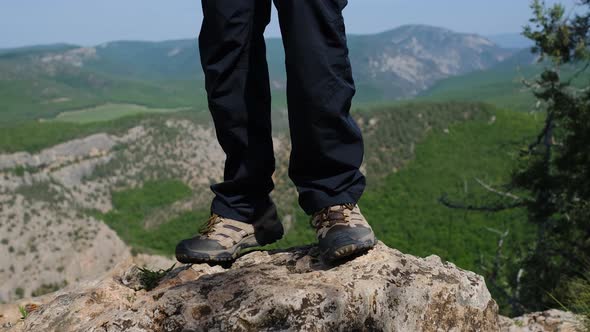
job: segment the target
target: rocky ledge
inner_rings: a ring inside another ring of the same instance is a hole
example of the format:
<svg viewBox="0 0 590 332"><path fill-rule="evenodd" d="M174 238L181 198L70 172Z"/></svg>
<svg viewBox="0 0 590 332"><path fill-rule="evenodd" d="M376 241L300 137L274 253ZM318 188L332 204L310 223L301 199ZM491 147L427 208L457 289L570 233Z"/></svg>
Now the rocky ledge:
<svg viewBox="0 0 590 332"><path fill-rule="evenodd" d="M529 313L522 316L511 319L506 317L500 317L501 332L580 332L585 331L582 317L569 312L553 309L542 312Z"/></svg>
<svg viewBox="0 0 590 332"><path fill-rule="evenodd" d="M169 266L173 263L163 258L135 257L122 263L103 279L70 286L60 292L18 303L27 314L23 320L16 304L0 305L0 331L244 331L491 331L514 332L576 332L582 330L582 319L574 314L557 310L534 313L512 319L498 316L496 303L491 299L482 277L431 256L424 259L404 254L379 243L376 248L361 256L335 266L323 264L317 257L317 248L303 247L282 251L252 252L239 259L229 268L196 265L179 267L166 273L152 289L146 290L146 284L157 279L136 265Z"/></svg>
<svg viewBox="0 0 590 332"><path fill-rule="evenodd" d="M482 277L432 256L423 259L404 254L379 243L375 248L364 255L335 266L329 266L318 260L316 247L303 247L280 251L255 251L242 256L229 269L199 265L177 267L168 273L154 289L148 291L139 287L141 274L137 267L122 264L102 280L71 286L38 304L25 319L8 328L12 331L291 331L499 331L500 323L496 304L491 297Z"/></svg>

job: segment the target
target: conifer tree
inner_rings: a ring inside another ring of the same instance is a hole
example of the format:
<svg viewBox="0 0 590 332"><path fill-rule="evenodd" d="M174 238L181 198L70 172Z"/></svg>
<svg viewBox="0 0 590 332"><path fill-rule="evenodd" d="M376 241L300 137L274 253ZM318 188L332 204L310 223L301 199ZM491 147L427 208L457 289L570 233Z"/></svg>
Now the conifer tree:
<svg viewBox="0 0 590 332"><path fill-rule="evenodd" d="M574 14L567 15L565 6L558 4L548 8L542 0L534 0L531 5L533 17L522 33L534 42L533 52L540 55L539 61L546 65L538 80L526 83L531 87L545 118L543 127L534 141L521 151L520 163L512 177L512 186L530 193L524 204L530 222L537 226L536 243L524 259L517 297L519 302L528 310L540 310L556 306L555 297L563 294L567 281L583 274L590 261L590 76L587 70L590 58L590 0L581 0ZM562 78L563 67L571 67L577 69L573 77ZM581 84L575 85L574 80Z"/></svg>

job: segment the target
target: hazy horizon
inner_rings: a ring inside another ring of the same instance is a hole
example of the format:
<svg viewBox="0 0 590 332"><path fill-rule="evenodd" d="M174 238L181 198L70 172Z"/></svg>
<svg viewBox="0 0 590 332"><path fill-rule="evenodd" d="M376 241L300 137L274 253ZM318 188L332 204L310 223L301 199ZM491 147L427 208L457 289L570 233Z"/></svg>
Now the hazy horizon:
<svg viewBox="0 0 590 332"><path fill-rule="evenodd" d="M0 49L14 49L38 46L60 45L61 44L85 47L91 47L98 46L102 44L117 42L137 41L140 42L161 42L179 40L196 39L198 36L185 36L185 37L158 39L113 39L94 44L81 44L64 41L59 41L43 43L26 44L11 46L4 46L0 45ZM418 25L431 26L437 28L453 30L446 27L420 23L408 23L379 31L363 33L346 32L349 35L369 35L382 33L396 29L408 25ZM515 36L520 34L520 32L507 32L495 34L485 35L480 36L487 37ZM266 34L265 39L270 39L281 38L281 35L270 35ZM473 33L466 31L454 31L460 33Z"/></svg>
<svg viewBox="0 0 590 332"><path fill-rule="evenodd" d="M36 0L22 1L8 0L0 12L0 29L5 32L0 40L0 48L10 48L35 45L63 43L85 46L92 46L119 40L161 41L165 40L195 38L198 34L202 16L199 0L176 0L173 6L168 3L164 5L159 0L128 0L123 3L112 0L93 2L86 0L55 0L51 2ZM418 0L410 2L406 0L350 0L344 13L347 25L347 31L351 34L371 34L389 30L406 24L420 24L440 27L463 33L473 33L485 36L492 36L519 33L530 17L529 1L499 0L492 2L485 0L452 0L448 2L435 2L431 0ZM280 37L276 14L273 8L273 19L267 30L266 37ZM557 2L563 3L571 9L577 0L550 0L549 4ZM8 35L7 31L17 32Z"/></svg>

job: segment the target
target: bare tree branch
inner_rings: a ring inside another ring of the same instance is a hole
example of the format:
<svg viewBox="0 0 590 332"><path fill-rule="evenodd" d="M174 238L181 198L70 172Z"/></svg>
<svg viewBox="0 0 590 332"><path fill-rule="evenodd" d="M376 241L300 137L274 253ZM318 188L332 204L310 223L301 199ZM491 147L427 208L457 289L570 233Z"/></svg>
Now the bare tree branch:
<svg viewBox="0 0 590 332"><path fill-rule="evenodd" d="M438 201L443 205L449 208L456 209L460 209L472 211L489 212L498 212L516 208L525 206L525 202L520 201L510 204L503 205L503 204L494 205L486 206L480 206L468 204L464 204L453 202L449 200L447 194L442 195Z"/></svg>
<svg viewBox="0 0 590 332"><path fill-rule="evenodd" d="M508 301L512 308L514 312L524 311L524 307L518 300L515 295L507 290L498 283L498 276L500 275L502 262L504 260L503 251L504 242L509 234L509 229L503 232L493 228L487 228L485 229L500 236L499 237L497 245L496 253L491 272L488 272L486 276L486 282L487 282L496 289L503 293L503 294Z"/></svg>
<svg viewBox="0 0 590 332"><path fill-rule="evenodd" d="M483 187L487 190L498 195L510 198L516 201L517 200L524 200L524 199L511 193L507 192L503 192L496 189L495 189L488 184L484 183L483 181L478 178L475 178L476 182L477 182Z"/></svg>

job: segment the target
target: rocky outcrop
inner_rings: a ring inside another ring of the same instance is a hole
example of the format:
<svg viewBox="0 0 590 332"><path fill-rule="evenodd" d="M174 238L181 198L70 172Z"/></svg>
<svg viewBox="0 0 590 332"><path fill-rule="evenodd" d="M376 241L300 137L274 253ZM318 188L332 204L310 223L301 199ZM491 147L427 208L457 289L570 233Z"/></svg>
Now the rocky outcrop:
<svg viewBox="0 0 590 332"><path fill-rule="evenodd" d="M19 152L11 154L0 155L0 169L5 169L17 167L54 168L58 168L66 164L72 163L82 159L96 157L109 152L116 144L125 143L139 138L144 135L144 127L138 126L130 130L125 136L119 137L102 133L92 135L84 138L76 139L43 150L38 153L34 154L26 152Z"/></svg>
<svg viewBox="0 0 590 332"><path fill-rule="evenodd" d="M282 251L249 253L238 259L229 269L199 265L179 267L171 272L152 291L138 290L132 279L139 277L137 269L124 264L103 280L65 289L47 302L43 303L24 320L12 326L11 331L351 331L499 331L499 322L496 303L492 299L481 276L461 269L434 256L423 259L403 254L380 243L373 250L355 259L336 266L329 266L319 260L316 247L305 247Z"/></svg>
<svg viewBox="0 0 590 332"><path fill-rule="evenodd" d="M95 285L105 278L112 277L114 271L107 272L101 271L102 278L86 279L77 283L71 284L59 292L44 295L33 298L26 298L13 303L6 303L0 302L0 331L4 332L7 328L14 327L18 329L24 329L22 317L19 307L29 313L39 309L42 306L53 301L59 296L81 290L90 285ZM119 272L121 268L132 266L143 266L153 270L166 269L173 265L174 261L167 257L142 254L132 256L129 254L125 257L121 258L120 262L115 269ZM88 268L88 264L86 264L85 268Z"/></svg>
<svg viewBox="0 0 590 332"><path fill-rule="evenodd" d="M583 331L582 319L578 316L572 313L553 309L548 311L531 313L518 317L512 319L504 317L501 317L501 328L502 332L576 332Z"/></svg>
<svg viewBox="0 0 590 332"><path fill-rule="evenodd" d="M112 270L119 263L131 255L127 246L114 231L101 222L91 217L83 215L72 209L48 202L28 201L21 195L10 196L0 193L0 303L12 301L19 298L50 292L83 279L95 279Z"/></svg>

